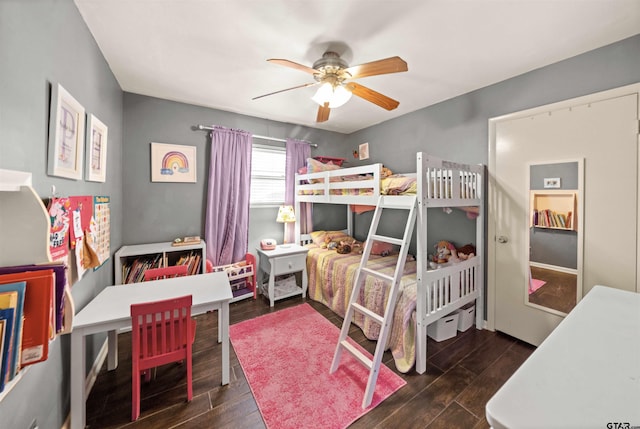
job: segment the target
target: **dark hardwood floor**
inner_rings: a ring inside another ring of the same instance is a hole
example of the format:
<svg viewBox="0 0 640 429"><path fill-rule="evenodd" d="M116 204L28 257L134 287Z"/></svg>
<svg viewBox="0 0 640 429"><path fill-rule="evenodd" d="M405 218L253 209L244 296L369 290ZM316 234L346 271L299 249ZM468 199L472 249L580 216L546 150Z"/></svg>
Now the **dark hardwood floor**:
<svg viewBox="0 0 640 429"><path fill-rule="evenodd" d="M185 368L179 364L171 364L158 368L156 379L142 386L141 416L137 422L130 422L131 406L131 350L129 333L119 334L119 367L114 371L106 371L106 362L99 375L87 401L87 424L90 429L115 428L181 428L265 428L263 420L232 346L230 351L231 371L229 386L221 386L221 347L217 342L217 318L215 313L197 316L197 329L193 358L193 401L186 403ZM406 385L349 427L358 428L488 428L484 408L487 401L533 351L534 347L502 334L472 328L451 339L438 343L428 338L428 367L425 374L419 375L412 370L409 374L397 373L407 381ZM259 296L257 300L245 300L230 305L230 323L232 324L304 302L298 297L276 302L274 310L269 308L268 301ZM305 300L314 308L337 326L341 327L341 319L321 303ZM375 343L366 339L358 328L352 328L351 335L373 354ZM396 371L390 352L385 353L384 364Z"/></svg>
<svg viewBox="0 0 640 429"><path fill-rule="evenodd" d="M577 275L554 270L531 266L531 274L533 278L545 281L546 283L536 291L529 295L529 302L553 309L567 314L575 307L577 299Z"/></svg>

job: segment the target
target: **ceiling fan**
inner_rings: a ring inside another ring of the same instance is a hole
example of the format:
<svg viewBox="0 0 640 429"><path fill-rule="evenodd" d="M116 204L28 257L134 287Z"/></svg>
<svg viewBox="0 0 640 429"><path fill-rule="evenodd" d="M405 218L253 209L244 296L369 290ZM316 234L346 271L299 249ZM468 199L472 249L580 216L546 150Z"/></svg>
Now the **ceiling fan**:
<svg viewBox="0 0 640 429"><path fill-rule="evenodd" d="M328 51L323 54L322 58L314 62L313 66L309 67L286 59L268 59L269 62L296 69L313 75L316 81L255 97L253 100L291 90L319 85L320 87L312 99L320 105L317 114L316 122L324 122L328 120L331 108L339 107L348 101L352 94L357 96L388 110L392 110L398 107L399 102L371 89L352 81L354 79L384 74L408 71L407 63L397 56L371 62L351 67L335 52Z"/></svg>

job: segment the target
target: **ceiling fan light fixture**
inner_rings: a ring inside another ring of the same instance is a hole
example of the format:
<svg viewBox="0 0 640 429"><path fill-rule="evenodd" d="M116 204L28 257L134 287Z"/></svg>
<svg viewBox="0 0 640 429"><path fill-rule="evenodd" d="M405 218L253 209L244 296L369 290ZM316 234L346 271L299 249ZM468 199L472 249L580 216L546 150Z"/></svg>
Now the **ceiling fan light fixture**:
<svg viewBox="0 0 640 429"><path fill-rule="evenodd" d="M352 95L352 92L348 90L342 85L337 85L335 86L328 82L324 82L311 99L321 106L325 106L325 103L329 103L329 108L336 108L341 106L348 102Z"/></svg>

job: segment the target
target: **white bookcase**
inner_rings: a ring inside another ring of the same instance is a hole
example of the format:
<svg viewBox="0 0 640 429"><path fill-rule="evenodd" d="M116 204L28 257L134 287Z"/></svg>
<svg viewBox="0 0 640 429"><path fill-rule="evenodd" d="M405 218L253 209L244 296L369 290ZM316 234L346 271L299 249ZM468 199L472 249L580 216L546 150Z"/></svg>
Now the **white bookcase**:
<svg viewBox="0 0 640 429"><path fill-rule="evenodd" d="M123 268L129 267L137 261L140 262L149 260L155 262L157 266L168 266L175 265L181 257L193 254L199 256L197 275L206 272L206 244L202 239L199 244L176 246L172 246L172 242L153 243L149 244L129 245L121 247L115 254L115 284L123 284Z"/></svg>

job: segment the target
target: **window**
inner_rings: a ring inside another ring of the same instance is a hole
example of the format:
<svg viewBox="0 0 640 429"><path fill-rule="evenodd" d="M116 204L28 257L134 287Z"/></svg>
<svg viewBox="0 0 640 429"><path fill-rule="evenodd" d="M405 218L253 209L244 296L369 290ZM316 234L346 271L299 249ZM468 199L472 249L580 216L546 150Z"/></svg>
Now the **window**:
<svg viewBox="0 0 640 429"><path fill-rule="evenodd" d="M253 144L252 149L251 193L250 198L250 206L269 205L280 205L284 203L285 197L285 174L286 152L285 147L281 147Z"/></svg>

